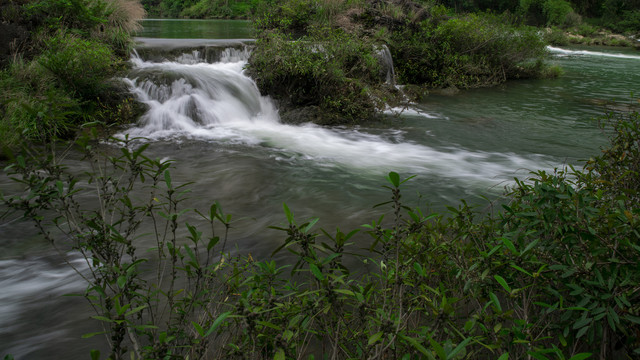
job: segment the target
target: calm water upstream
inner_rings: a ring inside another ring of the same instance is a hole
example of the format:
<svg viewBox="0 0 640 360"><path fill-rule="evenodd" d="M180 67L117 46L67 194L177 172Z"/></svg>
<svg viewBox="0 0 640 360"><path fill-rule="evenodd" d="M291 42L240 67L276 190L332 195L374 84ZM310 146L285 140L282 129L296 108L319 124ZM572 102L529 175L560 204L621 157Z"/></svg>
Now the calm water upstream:
<svg viewBox="0 0 640 360"><path fill-rule="evenodd" d="M370 221L386 209L372 209L373 205L387 200L384 175L393 170L404 176L418 175L403 188L407 205L440 210L462 199L484 206L481 196L497 197L514 176L526 177L528 171L577 164L595 154L606 141L593 118L603 113L602 103L609 100L629 101L631 93L640 91L640 53L630 50L606 48L572 49L550 49L550 61L561 66L566 72L560 79L510 82L495 88L465 91L453 96L430 96L398 115L391 111L385 120L357 127L325 128L308 124L297 126L281 124L275 104L258 93L253 82L242 73L251 50L244 39L252 37L246 22L222 21L146 20L140 36L139 56L133 56L131 73L126 80L137 97L149 106L148 113L121 133L146 137L151 144L147 156L175 159L174 182L193 181L190 207L206 208L217 199L227 212L243 218L231 232L231 239L237 241L237 251L251 252L254 257L265 258L280 243L280 234L266 227L283 223L282 202L286 202L299 218L318 216L321 228L350 230ZM82 334L94 331L99 323L88 318L93 314L84 300L60 295L84 290L84 284L18 215L0 224L0 356L12 352L18 359L85 358L101 339L79 339ZM4 175L0 179L3 192L14 187ZM81 170L83 165L77 161L73 166Z"/></svg>

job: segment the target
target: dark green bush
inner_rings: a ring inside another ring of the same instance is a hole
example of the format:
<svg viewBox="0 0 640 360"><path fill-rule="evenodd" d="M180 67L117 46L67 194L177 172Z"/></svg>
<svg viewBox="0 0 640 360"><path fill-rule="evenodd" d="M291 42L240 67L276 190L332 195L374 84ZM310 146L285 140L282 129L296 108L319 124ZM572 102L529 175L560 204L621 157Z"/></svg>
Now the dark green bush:
<svg viewBox="0 0 640 360"><path fill-rule="evenodd" d="M109 46L94 40L88 40L62 32L60 32L45 42L47 46L38 60L41 65L52 73L65 89L84 99L88 99L96 97L106 88L109 78L115 74L116 68L116 60Z"/></svg>
<svg viewBox="0 0 640 360"><path fill-rule="evenodd" d="M391 49L400 83L423 84L434 87L443 87L454 86L464 88L497 84L512 78L531 76L524 70L522 64L544 58L545 51L544 42L538 35L535 29L524 27L517 28L503 23L500 18L489 15L471 14L464 17L450 19L439 22L429 20L423 21L419 31L409 30L396 32L392 37Z"/></svg>
<svg viewBox="0 0 640 360"><path fill-rule="evenodd" d="M104 14L106 3L101 1L73 0L37 0L25 5L25 11L28 17L38 26L42 26L51 31L56 31L62 28L74 29L84 35L89 35L89 32L100 24L105 24L107 20Z"/></svg>
<svg viewBox="0 0 640 360"><path fill-rule="evenodd" d="M292 41L291 38L279 32L272 32L258 40L256 49L250 60L249 70L262 92L273 96L285 105L300 106L317 106L329 113L328 121L346 122L354 122L371 117L384 105L374 97L368 86L378 87L383 78L375 44L339 30L322 28L312 30L311 34Z"/></svg>
<svg viewBox="0 0 640 360"><path fill-rule="evenodd" d="M79 102L67 92L55 86L57 79L49 73L36 62L27 62L19 60L13 62L10 67L0 73L0 86L3 90L0 96L0 127L3 135L0 141L0 147L13 147L19 144L21 140L44 141L52 138L66 135L73 126L73 117L78 115L80 108Z"/></svg>

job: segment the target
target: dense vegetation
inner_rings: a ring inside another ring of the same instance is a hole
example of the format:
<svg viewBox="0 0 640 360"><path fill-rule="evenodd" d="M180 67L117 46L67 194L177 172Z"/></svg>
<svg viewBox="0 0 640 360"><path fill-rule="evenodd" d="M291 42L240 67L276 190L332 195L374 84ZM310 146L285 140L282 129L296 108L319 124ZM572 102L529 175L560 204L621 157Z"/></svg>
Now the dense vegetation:
<svg viewBox="0 0 640 360"><path fill-rule="evenodd" d="M0 6L0 30L4 32L0 54L0 131L3 135L0 139L0 148L15 146L20 140L47 141L53 138L70 136L84 123L97 121L108 122L118 121L129 122L133 120L135 106L120 84L112 78L126 67L124 60L129 56L131 45L130 33L138 27L137 21L144 16L144 11L138 2L130 0L12 0Z"/></svg>
<svg viewBox="0 0 640 360"><path fill-rule="evenodd" d="M424 5L409 1L372 1L368 0L345 2L298 0L286 0L267 8L255 17L254 23L257 30L256 48L250 60L249 70L263 93L271 95L279 101L286 121L289 117L286 109L304 107L304 117L331 123L336 121L357 122L405 99L395 86L394 78L389 81L383 57L386 51L390 51L399 84L415 86L405 93L419 95L432 88L465 88L494 85L510 79L554 75L543 62L546 53L545 44L536 29L515 24L510 17L487 14L458 15L442 6L431 4Z"/></svg>
<svg viewBox="0 0 640 360"><path fill-rule="evenodd" d="M76 144L93 170L78 176L64 166L64 158L27 149L6 170L24 186L24 193L2 197L5 204L29 218L64 257L70 247L83 256L92 271L81 271L89 284L84 295L95 310L96 332L86 336L104 336L111 359L229 358L272 359L317 358L488 359L640 359L640 207L640 114L611 114L603 119L603 129L612 134L611 145L580 169L571 168L534 172L529 180L517 180L498 207L478 212L463 203L446 215L426 213L403 205L401 188L406 181L394 172L388 174L389 215L352 231L313 230L319 219L299 220L285 204L285 224L273 228L281 232L282 244L274 252L290 251L287 264L236 252L228 233L238 223L216 203L202 212L188 208L188 185L173 182L169 163L145 158L145 145L136 148L129 140L113 140L122 145L120 155L102 155L98 144L83 137ZM94 205L81 205L79 198L95 197ZM99 351L92 351L92 360L101 358Z"/></svg>
<svg viewBox="0 0 640 360"><path fill-rule="evenodd" d="M601 27L620 33L638 34L640 30L640 2L636 0L591 0L587 1L573 0L501 0L497 1L483 0L440 0L435 3L451 9L457 13L492 12L497 14L508 13L531 25L538 26L557 26L563 28L575 28L584 31ZM271 0L143 0L144 8L153 16L172 18L180 17L199 18L249 18L258 13L263 8L280 2ZM421 0L417 3L425 5L433 1Z"/></svg>

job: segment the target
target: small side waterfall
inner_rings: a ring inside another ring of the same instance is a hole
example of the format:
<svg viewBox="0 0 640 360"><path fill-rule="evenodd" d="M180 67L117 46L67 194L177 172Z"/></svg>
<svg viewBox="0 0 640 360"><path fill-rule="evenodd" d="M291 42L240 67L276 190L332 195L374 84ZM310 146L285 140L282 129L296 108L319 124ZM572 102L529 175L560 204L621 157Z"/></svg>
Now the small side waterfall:
<svg viewBox="0 0 640 360"><path fill-rule="evenodd" d="M379 61L382 66L382 73L386 79L386 83L392 85L396 85L395 72L392 55L389 49L386 45L382 45L377 52L377 56Z"/></svg>

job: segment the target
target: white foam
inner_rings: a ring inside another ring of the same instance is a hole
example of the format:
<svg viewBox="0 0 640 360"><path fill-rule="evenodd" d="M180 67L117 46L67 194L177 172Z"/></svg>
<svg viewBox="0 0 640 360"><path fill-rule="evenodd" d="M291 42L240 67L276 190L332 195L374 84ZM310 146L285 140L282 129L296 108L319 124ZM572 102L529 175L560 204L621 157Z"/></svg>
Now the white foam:
<svg viewBox="0 0 640 360"><path fill-rule="evenodd" d="M571 50L559 48L557 47L547 46L547 49L552 53L565 56L588 56L609 57L616 58L633 59L640 60L640 55L633 55L617 53L611 53L601 52L582 50Z"/></svg>

